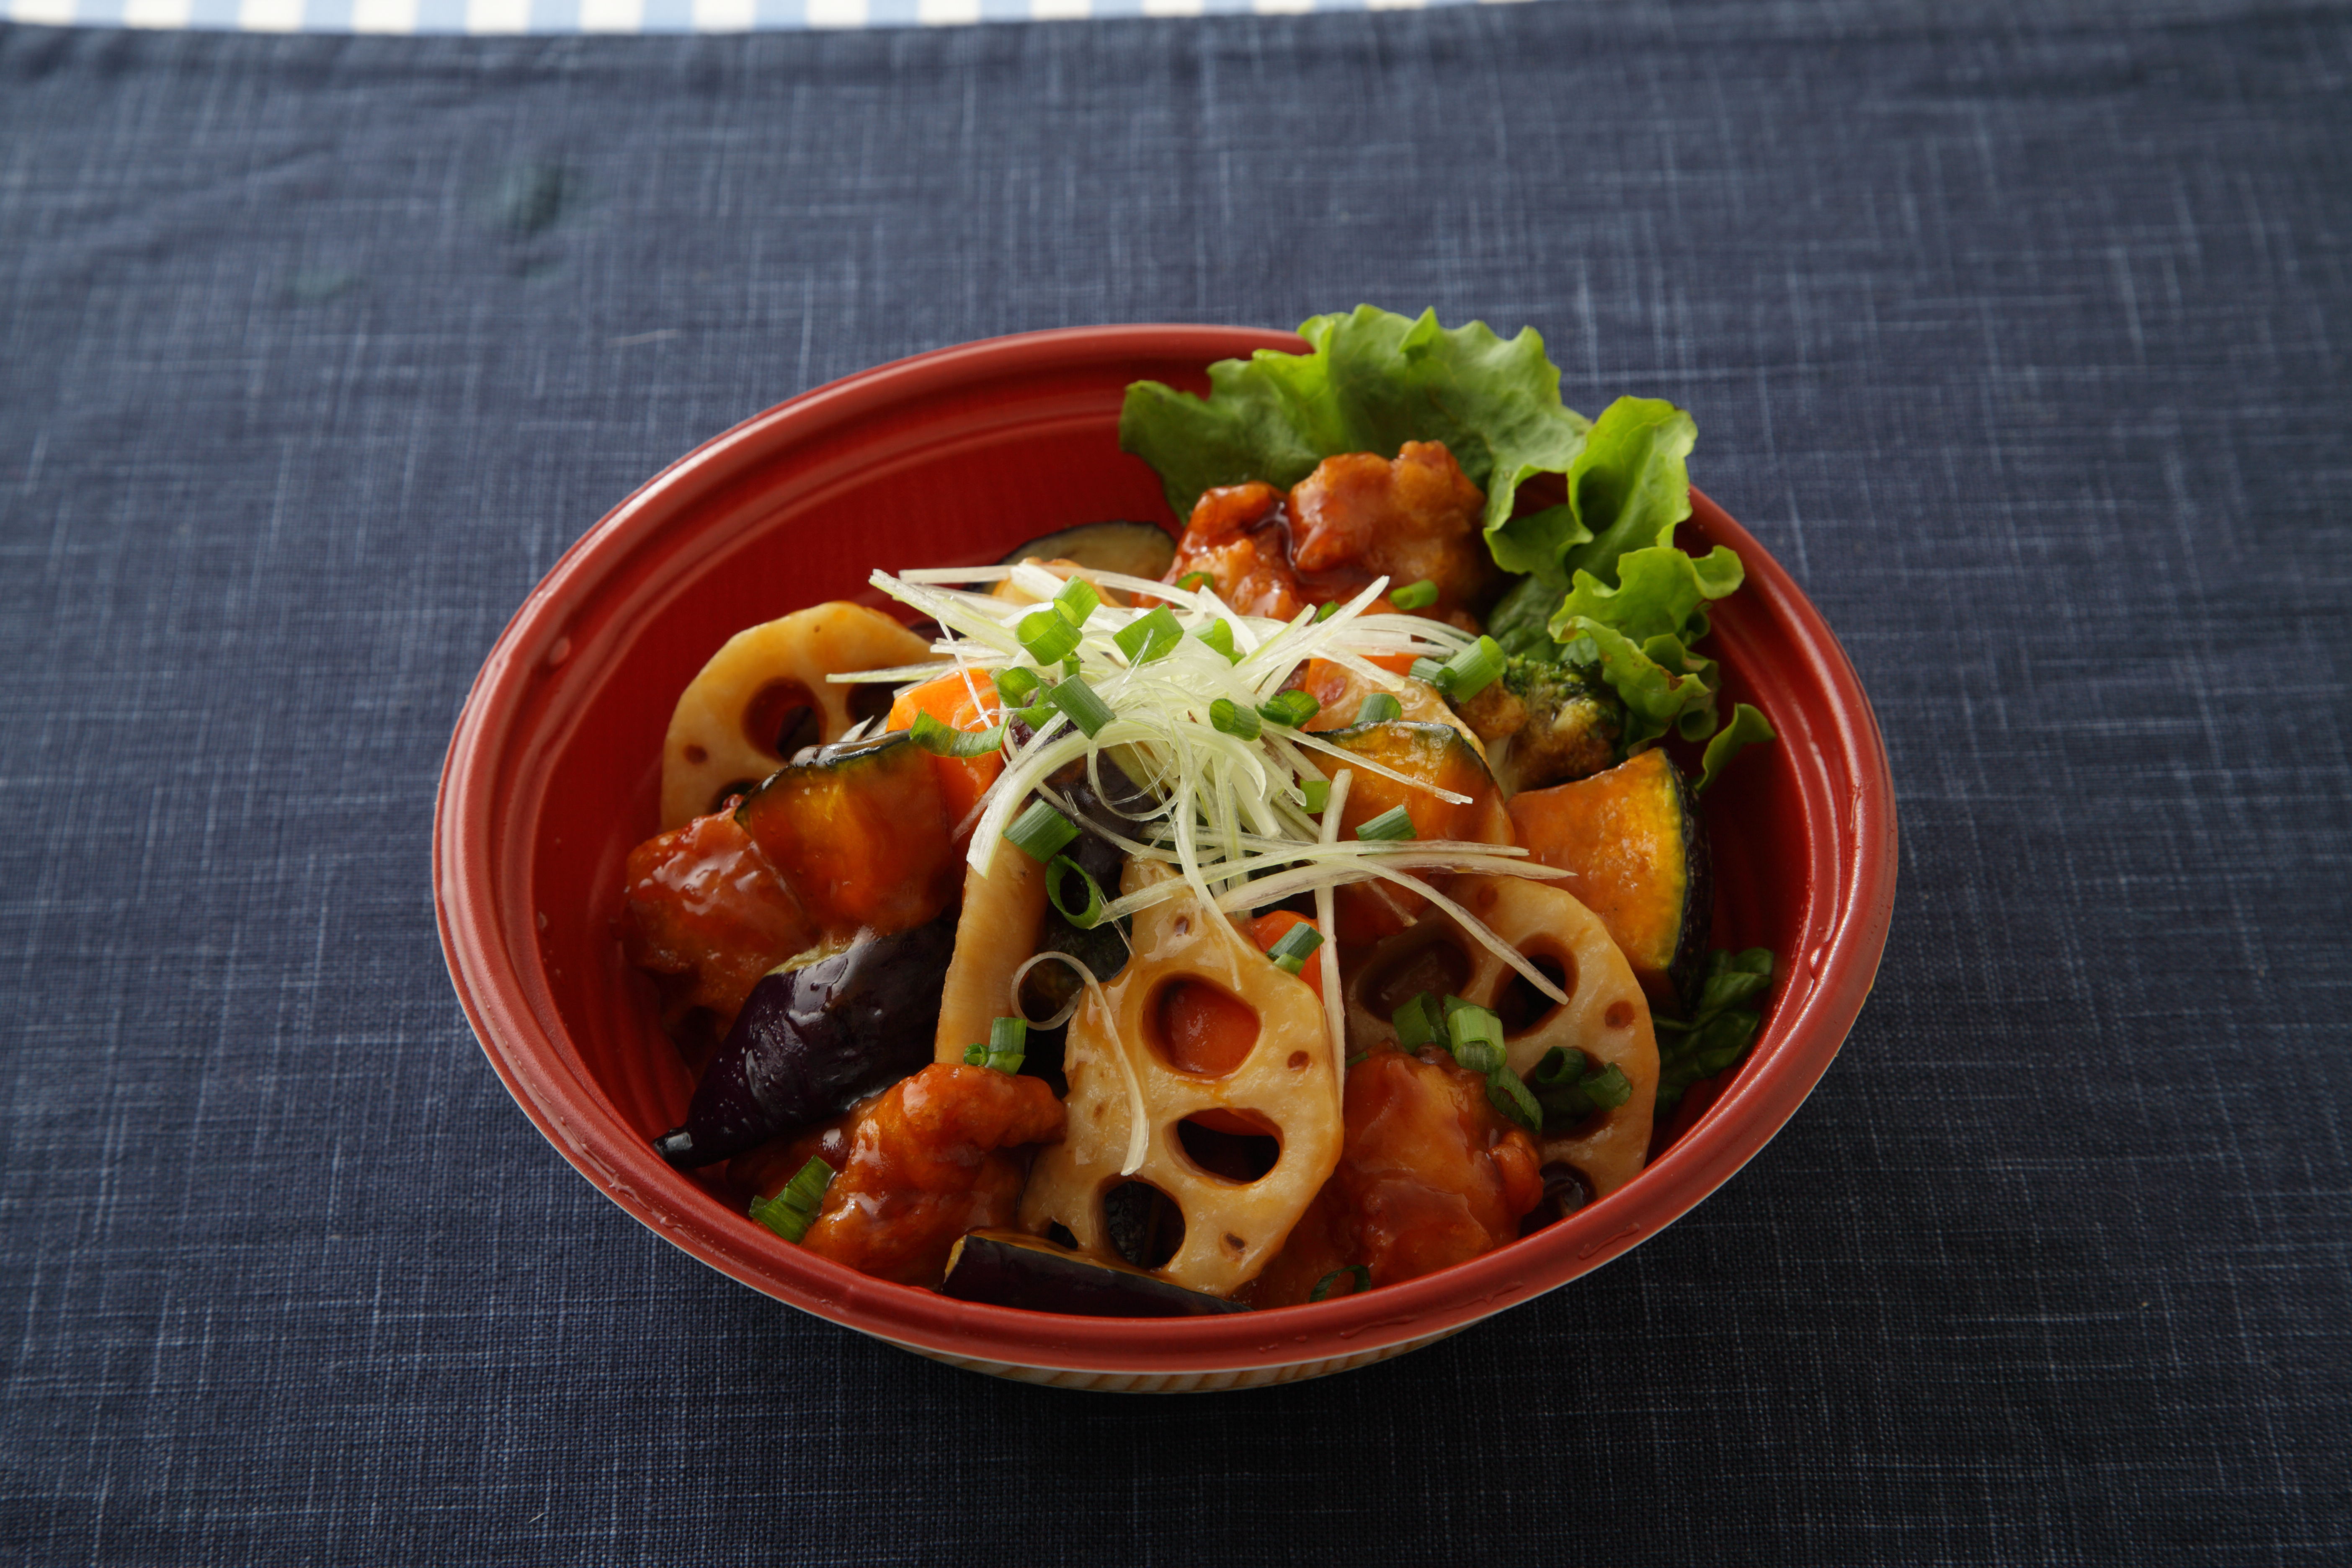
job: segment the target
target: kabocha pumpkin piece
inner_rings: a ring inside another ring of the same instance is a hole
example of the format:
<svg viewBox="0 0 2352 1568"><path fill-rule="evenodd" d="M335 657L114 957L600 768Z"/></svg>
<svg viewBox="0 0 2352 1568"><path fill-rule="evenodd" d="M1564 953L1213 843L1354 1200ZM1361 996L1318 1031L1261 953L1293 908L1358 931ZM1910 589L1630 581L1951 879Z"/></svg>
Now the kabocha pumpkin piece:
<svg viewBox="0 0 2352 1568"><path fill-rule="evenodd" d="M1013 974L1035 952L1047 903L1045 867L1008 841L1000 841L985 874L967 868L953 958L948 966L935 1040L935 1060L961 1064L967 1046L987 1040L994 1020L1013 1013Z"/></svg>
<svg viewBox="0 0 2352 1568"><path fill-rule="evenodd" d="M909 929L933 918L954 899L961 884L961 858L954 850L952 820L932 757L901 731L824 747L811 760L780 769L742 802L735 816L803 904L828 943L845 943L862 931L887 933Z"/></svg>
<svg viewBox="0 0 2352 1568"><path fill-rule="evenodd" d="M1117 982L1083 1004L1070 1028L1066 1050L1069 1127L1064 1141L1041 1152L1022 1205L1022 1227L1034 1235L1061 1224L1085 1251L1103 1258L1118 1256L1105 1200L1130 1179L1156 1190L1181 1212L1184 1233L1156 1274L1188 1289L1228 1297L1273 1258L1338 1162L1340 1140L1339 1080L1321 1004L1309 985L1277 967L1215 910L1185 895L1147 908L1135 917L1132 960ZM1187 1151L1185 1123L1204 1114L1263 1129L1278 1146L1271 1167L1249 1182L1213 1175ZM1133 861L1122 881L1130 893L1169 875L1163 867Z"/></svg>
<svg viewBox="0 0 2352 1568"><path fill-rule="evenodd" d="M1406 783L1358 768L1342 813L1339 837L1353 840L1360 827L1401 806L1411 820L1413 838L1511 843L1511 826L1500 793L1468 736L1450 724L1400 719L1355 725L1325 733L1324 740L1417 782ZM1339 941L1349 949L1383 939L1406 927L1430 907L1420 894L1387 882L1372 881L1343 887L1335 891ZM1440 789L1470 797L1465 805L1448 801L1433 792ZM1326 771L1344 764L1326 758Z"/></svg>
<svg viewBox="0 0 2352 1568"><path fill-rule="evenodd" d="M662 752L661 826L669 830L714 809L728 794L748 791L805 747L835 742L858 721L887 712L891 695L887 687L833 683L827 676L922 663L931 657L928 643L884 614L845 602L829 602L740 631L719 648L678 697Z"/></svg>
<svg viewBox="0 0 2352 1568"><path fill-rule="evenodd" d="M1690 1005L1705 965L1712 908L1710 862L1704 824L1690 786L1663 751L1651 750L1587 779L1518 795L1507 805L1517 840L1538 861L1574 873L1573 892L1602 921L1651 995Z"/></svg>
<svg viewBox="0 0 2352 1568"><path fill-rule="evenodd" d="M925 1066L954 937L954 920L946 915L910 931L865 940L802 966L772 973L757 984L698 1086L683 1124L655 1141L655 1147L671 1164L689 1169L730 1158L768 1140L838 1113L856 1100Z"/></svg>
<svg viewBox="0 0 2352 1568"><path fill-rule="evenodd" d="M974 1230L959 1239L949 1257L940 1293L957 1299L1040 1311L1108 1317L1170 1317L1217 1315L1248 1310L1241 1304L1180 1287L1131 1265L1087 1257L1038 1237L1010 1230Z"/></svg>
<svg viewBox="0 0 2352 1568"><path fill-rule="evenodd" d="M1475 917L1568 994L1567 1004L1555 1004L1441 912L1378 945L1354 972L1346 986L1349 1049L1358 1052L1397 1040L1393 1015L1417 994L1455 995L1496 1013L1504 1024L1507 1067L1528 1079L1555 1048L1578 1053L1598 1071L1614 1067L1625 1081L1623 1099L1558 1125L1548 1120L1542 1142L1544 1162L1571 1164L1599 1196L1612 1191L1643 1169L1650 1139L1659 1068L1653 1016L1643 989L1601 921L1570 893L1557 887L1512 878L1484 878L1455 891Z"/></svg>
<svg viewBox="0 0 2352 1568"><path fill-rule="evenodd" d="M1623 727L1623 704L1590 667L1544 662L1516 657L1507 660L1502 676L1460 704L1460 718L1483 740L1489 768L1507 796L1592 775L1617 763Z"/></svg>

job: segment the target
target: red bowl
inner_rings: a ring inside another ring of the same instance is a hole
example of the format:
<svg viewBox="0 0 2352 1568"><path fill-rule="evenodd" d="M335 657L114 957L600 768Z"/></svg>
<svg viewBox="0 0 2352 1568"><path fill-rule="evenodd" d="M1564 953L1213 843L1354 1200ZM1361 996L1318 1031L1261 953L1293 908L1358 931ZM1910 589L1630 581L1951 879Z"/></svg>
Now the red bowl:
<svg viewBox="0 0 2352 1568"><path fill-rule="evenodd" d="M676 695L734 630L829 597L872 601L872 568L992 561L1022 540L1105 517L1171 521L1155 474L1116 445L1123 389L1143 377L1205 392L1210 361L1301 344L1289 334L1225 327L1142 325L1045 331L945 349L862 373L782 404L707 443L631 494L561 559L508 625L475 682L446 756L435 819L435 892L445 955L472 1028L514 1098L557 1149L619 1205L697 1258L782 1301L925 1354L994 1373L1077 1386L1171 1390L1242 1386L1341 1371L1425 1344L1601 1266L1667 1226L1731 1175L1791 1116L1834 1056L1871 986L1889 923L1896 866L1894 796L1884 749L1869 704L1833 636L1779 563L1716 505L1695 491L1686 546L1732 545L1748 565L1747 588L1715 608L1713 653L1723 664L1727 699L1755 701L1780 729L1780 743L1747 754L1707 805L1718 877L1717 940L1773 948L1782 964L1758 1047L1701 1118L1627 1186L1534 1236L1441 1273L1322 1304L1193 1321L1082 1319L971 1304L862 1276L787 1243L655 1154L647 1140L681 1121L691 1087L614 935L625 851L655 830L660 746Z"/></svg>

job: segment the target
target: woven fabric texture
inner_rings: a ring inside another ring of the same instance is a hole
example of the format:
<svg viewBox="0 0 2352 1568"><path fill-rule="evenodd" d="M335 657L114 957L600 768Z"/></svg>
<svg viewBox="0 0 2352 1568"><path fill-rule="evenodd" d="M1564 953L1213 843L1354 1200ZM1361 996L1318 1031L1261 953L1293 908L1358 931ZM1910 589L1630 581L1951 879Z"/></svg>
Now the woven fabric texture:
<svg viewBox="0 0 2352 1568"><path fill-rule="evenodd" d="M378 39L0 29L0 1555L27 1563L2325 1563L2351 1556L2351 885L2352 12L2340 5L1629 4L714 39ZM1362 300L1545 331L1576 407L1650 393L1696 414L1696 478L1796 573L1852 652L1890 743L1902 814L1902 894L1877 990L1835 1067L1779 1141L1688 1218L1607 1270L1441 1345L1368 1371L1264 1394L1151 1402L1012 1387L923 1362L771 1303L667 1247L580 1180L509 1101L465 1026L437 951L427 854L436 770L467 684L505 619L568 543L666 460L767 405L866 365L961 340L1062 324L1150 319L1281 324Z"/></svg>

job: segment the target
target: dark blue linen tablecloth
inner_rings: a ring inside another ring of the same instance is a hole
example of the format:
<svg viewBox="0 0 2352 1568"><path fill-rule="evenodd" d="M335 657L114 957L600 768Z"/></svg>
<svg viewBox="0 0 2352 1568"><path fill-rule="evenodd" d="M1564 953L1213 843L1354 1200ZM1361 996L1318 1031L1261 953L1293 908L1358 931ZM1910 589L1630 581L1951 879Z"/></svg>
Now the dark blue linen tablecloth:
<svg viewBox="0 0 2352 1568"><path fill-rule="evenodd" d="M2341 5L1633 5L732 39L373 40L0 31L0 1551L37 1563L2333 1563L2351 1552L2347 1115L2352 818L2345 636L2352 622L2352 14ZM567 543L667 458L782 397L874 363L965 339L1066 323L1179 318L1281 325L1360 300L1544 330L1578 407L1628 391L1674 397L1699 420L1695 477L1793 569L1846 642L1886 729L1903 813L1902 896L1877 992L1822 1089L1776 1143L1691 1217L1599 1276L1402 1362L1284 1391L1163 1402L1042 1393L940 1368L774 1305L666 1247L579 1180L509 1102L467 1033L441 966L427 884L432 789L458 703L501 623Z"/></svg>

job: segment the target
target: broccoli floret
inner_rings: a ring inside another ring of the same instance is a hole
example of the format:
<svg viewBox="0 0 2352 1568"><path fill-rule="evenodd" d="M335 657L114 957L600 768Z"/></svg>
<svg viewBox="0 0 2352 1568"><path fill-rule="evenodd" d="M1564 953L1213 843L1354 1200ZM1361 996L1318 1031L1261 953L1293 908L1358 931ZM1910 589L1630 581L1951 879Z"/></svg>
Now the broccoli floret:
<svg viewBox="0 0 2352 1568"><path fill-rule="evenodd" d="M1555 663L1514 655L1507 660L1502 676L1456 709L1487 747L1489 765L1506 793L1545 787L1589 776L1622 761L1623 709L1620 700L1593 668L1571 662Z"/></svg>

